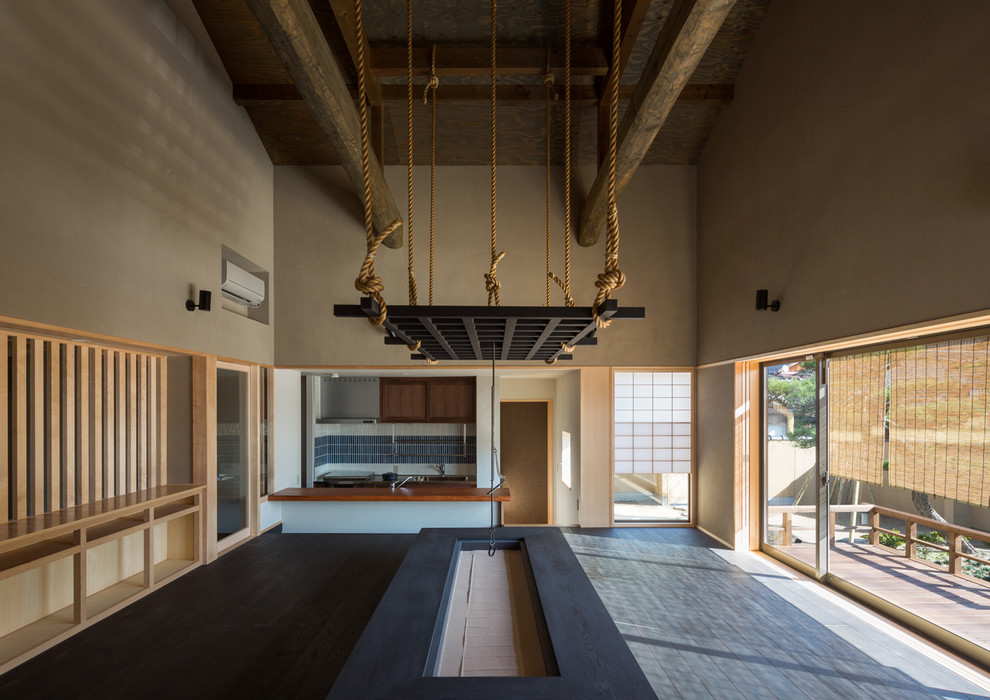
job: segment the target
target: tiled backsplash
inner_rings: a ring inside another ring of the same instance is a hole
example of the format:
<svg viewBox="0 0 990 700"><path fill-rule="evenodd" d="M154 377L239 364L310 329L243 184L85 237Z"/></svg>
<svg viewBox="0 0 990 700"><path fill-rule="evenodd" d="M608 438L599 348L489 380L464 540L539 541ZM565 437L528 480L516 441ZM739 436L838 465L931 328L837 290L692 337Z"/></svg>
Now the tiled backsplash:
<svg viewBox="0 0 990 700"><path fill-rule="evenodd" d="M447 424L317 424L314 442L314 464L317 474L328 471L345 472L367 465L374 471L382 471L381 466L395 467L398 472L420 472L410 466L443 464L450 467L447 473L474 473L472 468L476 463L475 425Z"/></svg>

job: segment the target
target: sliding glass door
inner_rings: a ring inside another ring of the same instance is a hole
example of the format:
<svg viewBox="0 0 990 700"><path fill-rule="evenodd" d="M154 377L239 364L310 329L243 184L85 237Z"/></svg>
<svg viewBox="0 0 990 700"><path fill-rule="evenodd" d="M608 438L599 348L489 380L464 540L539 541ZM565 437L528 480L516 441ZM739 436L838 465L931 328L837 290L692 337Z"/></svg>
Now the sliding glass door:
<svg viewBox="0 0 990 700"><path fill-rule="evenodd" d="M221 541L248 528L250 477L250 464L248 444L249 429L248 414L248 368L234 369L231 365L217 368L217 540Z"/></svg>
<svg viewBox="0 0 990 700"><path fill-rule="evenodd" d="M820 460L819 427L820 363L813 359L797 359L790 361L764 365L762 371L764 404L763 409L763 497L764 510L762 540L764 545L811 568L816 573L825 570L824 556L820 551L822 512L824 463Z"/></svg>

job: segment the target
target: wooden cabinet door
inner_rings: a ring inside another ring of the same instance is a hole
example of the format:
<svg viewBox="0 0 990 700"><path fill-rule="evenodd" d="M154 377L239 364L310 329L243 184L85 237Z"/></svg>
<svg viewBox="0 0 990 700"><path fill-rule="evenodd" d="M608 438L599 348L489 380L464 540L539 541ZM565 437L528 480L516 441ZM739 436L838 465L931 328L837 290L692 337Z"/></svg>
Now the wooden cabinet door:
<svg viewBox="0 0 990 700"><path fill-rule="evenodd" d="M420 379L403 379L381 378L380 383L380 422L425 422L427 418L427 381Z"/></svg>
<svg viewBox="0 0 990 700"><path fill-rule="evenodd" d="M453 423L471 423L476 421L476 381L474 377L458 377L454 378L438 378L429 380L427 384L427 394L428 420L432 422Z"/></svg>

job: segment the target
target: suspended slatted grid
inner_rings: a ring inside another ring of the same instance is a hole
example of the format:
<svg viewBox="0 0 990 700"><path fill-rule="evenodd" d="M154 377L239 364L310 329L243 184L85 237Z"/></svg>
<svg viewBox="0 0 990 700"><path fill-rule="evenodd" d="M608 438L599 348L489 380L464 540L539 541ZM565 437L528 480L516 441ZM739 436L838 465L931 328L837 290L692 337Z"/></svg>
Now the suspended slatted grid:
<svg viewBox="0 0 990 700"><path fill-rule="evenodd" d="M596 326L590 307L451 306L389 306L384 327L388 334L385 339L386 345L413 345L418 340L421 344L418 352L411 355L412 359L447 360L491 360L493 349L497 361L547 361L572 359L563 346L597 345ZM617 300L609 299L600 306L600 317L607 319L639 320L645 318L645 307L619 308ZM365 296L359 305L334 305L334 315L338 317L375 317L379 311L377 302Z"/></svg>

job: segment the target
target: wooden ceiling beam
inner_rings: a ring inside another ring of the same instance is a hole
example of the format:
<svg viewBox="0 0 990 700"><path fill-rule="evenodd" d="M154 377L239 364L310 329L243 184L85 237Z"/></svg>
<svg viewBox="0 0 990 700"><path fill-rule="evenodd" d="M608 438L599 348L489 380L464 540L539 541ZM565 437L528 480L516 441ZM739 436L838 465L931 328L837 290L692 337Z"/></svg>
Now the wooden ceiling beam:
<svg viewBox="0 0 990 700"><path fill-rule="evenodd" d="M276 84L272 85L233 85L233 96L236 103L242 106L258 103L267 103L279 101L297 101L303 98L292 84ZM689 84L684 86L677 100L677 105L723 106L731 103L734 97L734 86L730 84ZM490 85L441 85L436 96L441 101L490 101ZM541 85L497 85L497 99L501 101L543 101L546 97L545 87ZM597 102L595 88L590 85L571 85L571 102L582 103ZM382 102L406 102L406 85L382 85ZM636 88L632 85L620 86L620 100L627 100L632 98ZM415 99L421 100L424 85L415 85ZM351 97L356 99L356 89L350 88Z"/></svg>
<svg viewBox="0 0 990 700"><path fill-rule="evenodd" d="M334 148L348 176L362 197L364 193L360 119L339 66L309 5L307 0L246 0L274 47L300 94ZM371 205L374 228L380 232L401 216L386 183L379 160L371 158ZM403 239L401 226L383 241L389 248L402 247Z"/></svg>
<svg viewBox="0 0 990 700"><path fill-rule="evenodd" d="M643 159L675 103L736 0L677 0L671 9L620 125L617 138L616 195L620 194ZM579 245L590 246L596 243L607 218L608 164L604 162L582 208L578 238Z"/></svg>
<svg viewBox="0 0 990 700"><path fill-rule="evenodd" d="M490 48L469 48L446 46L437 46L437 76L490 76ZM545 48L499 48L496 57L496 71L499 76L520 75L543 75L546 69L547 57ZM371 49L371 73L378 77L405 77L407 73L407 48L381 47ZM599 48L572 48L572 76L601 76L607 74L608 66L604 51ZM413 76L429 76L431 68L431 47L413 49ZM564 69L563 51L551 50L550 55L550 67L557 72Z"/></svg>

